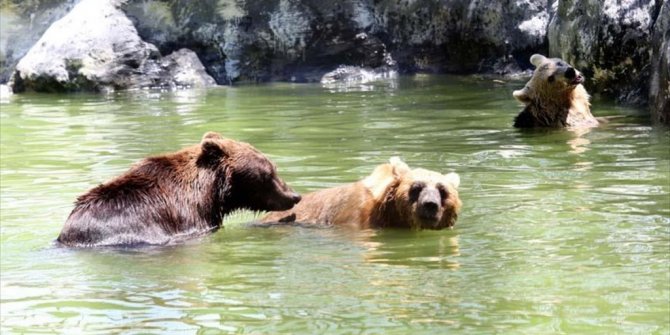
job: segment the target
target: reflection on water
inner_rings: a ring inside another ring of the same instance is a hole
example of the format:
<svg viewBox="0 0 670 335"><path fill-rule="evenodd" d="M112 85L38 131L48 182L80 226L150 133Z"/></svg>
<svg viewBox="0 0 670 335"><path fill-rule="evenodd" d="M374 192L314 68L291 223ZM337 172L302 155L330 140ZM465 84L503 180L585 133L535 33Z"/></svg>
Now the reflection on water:
<svg viewBox="0 0 670 335"><path fill-rule="evenodd" d="M363 242L367 249L365 255L365 260L372 263L403 266L410 263L414 266L423 266L431 268L456 269L460 267L458 260L459 253L458 236L451 236L443 234L435 239L427 239L423 236L417 236L415 241L400 243L401 247L395 244L386 244L383 242L367 241ZM408 233L404 231L396 232L402 240L407 237ZM409 252L405 245L418 246L417 248L410 248ZM384 242L388 237L384 236Z"/></svg>
<svg viewBox="0 0 670 335"><path fill-rule="evenodd" d="M557 130L517 131L510 126L519 109L510 94L517 85L465 78L419 76L343 88L293 84L214 88L206 91L153 92L144 90L106 95L12 95L0 103L0 316L2 333L120 333L129 332L152 333L442 333L453 330L469 333L668 333L670 329L670 132L650 127L639 113L594 100L593 111L598 116L624 116L586 132ZM464 208L455 229L442 231L366 230L289 227L260 228L248 225L255 214L240 212L226 218L224 228L210 236L178 246L137 249L69 250L52 245L78 194L126 170L130 164L146 156L174 150L197 142L209 129L253 144L277 163L280 175L300 193L360 179L391 156L400 156L411 165L443 172L458 171Z"/></svg>
<svg viewBox="0 0 670 335"><path fill-rule="evenodd" d="M586 152L590 148L588 148L591 142L585 135L590 132L590 128L584 128L582 129L571 129L570 132L574 133L574 138L567 141L567 143L571 148L570 152L578 155Z"/></svg>

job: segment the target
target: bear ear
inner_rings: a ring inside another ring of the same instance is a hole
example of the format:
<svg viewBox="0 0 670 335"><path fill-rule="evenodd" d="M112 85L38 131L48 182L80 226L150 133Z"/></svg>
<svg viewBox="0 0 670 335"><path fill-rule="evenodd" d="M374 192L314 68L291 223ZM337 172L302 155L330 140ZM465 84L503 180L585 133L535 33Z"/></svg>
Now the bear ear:
<svg viewBox="0 0 670 335"><path fill-rule="evenodd" d="M539 67L542 63L546 61L547 59L546 57L540 54L533 54L530 58L530 63L536 67Z"/></svg>
<svg viewBox="0 0 670 335"><path fill-rule="evenodd" d="M399 176L404 174L410 171L410 170L409 166L398 157L394 156L389 159L389 162L393 168L393 173L395 176Z"/></svg>
<svg viewBox="0 0 670 335"><path fill-rule="evenodd" d="M201 142L203 142L207 139L218 139L220 140L224 138L219 134L219 133L211 131L207 131L203 136Z"/></svg>
<svg viewBox="0 0 670 335"><path fill-rule="evenodd" d="M400 176L396 170L399 168L406 167L408 171L409 169L406 164L396 157L391 159L390 164L382 164L376 167L372 173L362 180L362 184L369 190L373 198L381 201L390 186L396 183L400 180Z"/></svg>
<svg viewBox="0 0 670 335"><path fill-rule="evenodd" d="M454 188L458 189L458 188L460 184L460 177L457 173L453 172L452 172L445 175L444 176L447 182L447 183L451 184Z"/></svg>
<svg viewBox="0 0 670 335"><path fill-rule="evenodd" d="M204 159L209 161L219 159L224 157L228 155L227 153L220 144L217 140L210 138L205 138L201 143L201 153L199 159L200 160Z"/></svg>
<svg viewBox="0 0 670 335"><path fill-rule="evenodd" d="M520 90L515 90L513 93L513 97L517 99L520 103L521 102L525 104L529 104L531 102L530 91L528 87L527 86Z"/></svg>

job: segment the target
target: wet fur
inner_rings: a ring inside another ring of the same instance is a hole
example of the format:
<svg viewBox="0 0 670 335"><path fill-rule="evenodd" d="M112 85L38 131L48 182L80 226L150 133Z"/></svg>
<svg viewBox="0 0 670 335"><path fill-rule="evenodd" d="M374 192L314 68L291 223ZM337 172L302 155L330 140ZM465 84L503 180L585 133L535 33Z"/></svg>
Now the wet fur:
<svg viewBox="0 0 670 335"><path fill-rule="evenodd" d="M523 89L515 91L513 95L516 99L525 104L525 109L514 119L514 127L521 128L531 128L542 127L553 128L576 127L594 127L598 125L596 118L591 114L590 109L589 95L581 84L573 85L569 84L565 77L565 71L571 67L560 59L554 58L547 58L541 55L533 55L530 62L537 66L532 77ZM580 72L574 71L580 76Z"/></svg>
<svg viewBox="0 0 670 335"><path fill-rule="evenodd" d="M290 210L271 213L261 219L262 223L294 223L320 225L348 225L365 229L390 227L422 229L421 224L415 218L413 205L408 199L408 190L414 180L408 177L410 173L402 162L405 167L399 167L397 162L378 166L371 175L360 181L314 192L304 195L303 200ZM456 187L449 186L449 196L444 205L439 225L433 229L440 229L454 226L461 206ZM428 170L415 169L420 172Z"/></svg>
<svg viewBox="0 0 670 335"><path fill-rule="evenodd" d="M275 199L251 199L246 188L265 185L257 180L258 171L272 174L268 181L277 183L263 189L267 197L284 198L292 196L292 192L274 173L273 165L250 145L222 138L217 133L207 133L201 143L173 153L144 159L133 166L126 173L92 189L79 197L57 240L62 245L83 247L109 245L140 245L165 244L209 233L219 228L225 215L238 208L265 210L290 208L285 201L280 205Z"/></svg>
<svg viewBox="0 0 670 335"><path fill-rule="evenodd" d="M306 194L296 206L288 211L268 213L260 222L277 222L281 223L296 222L307 224L332 225L352 224L365 228L375 225L372 218L376 208L388 191L397 181L393 174L393 167L389 164L385 164L376 168L372 175L361 181Z"/></svg>

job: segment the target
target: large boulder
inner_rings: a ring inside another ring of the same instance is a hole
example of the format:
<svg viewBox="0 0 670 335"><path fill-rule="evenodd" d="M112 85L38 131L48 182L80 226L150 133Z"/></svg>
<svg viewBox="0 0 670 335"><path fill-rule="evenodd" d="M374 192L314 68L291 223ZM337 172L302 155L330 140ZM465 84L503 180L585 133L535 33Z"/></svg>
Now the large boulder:
<svg viewBox="0 0 670 335"><path fill-rule="evenodd" d="M118 0L82 0L67 15L52 24L38 41L18 63L9 84L15 92L27 90L46 92L59 91L94 91L149 87L206 86L215 84L214 80L205 72L196 55L184 50L164 60L155 46L142 40L139 36L133 24L118 7L125 2Z"/></svg>

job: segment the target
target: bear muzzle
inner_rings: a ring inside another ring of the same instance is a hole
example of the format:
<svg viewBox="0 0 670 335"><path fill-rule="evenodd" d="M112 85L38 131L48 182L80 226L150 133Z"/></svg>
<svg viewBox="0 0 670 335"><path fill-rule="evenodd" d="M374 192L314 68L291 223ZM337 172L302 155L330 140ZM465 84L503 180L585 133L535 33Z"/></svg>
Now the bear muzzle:
<svg viewBox="0 0 670 335"><path fill-rule="evenodd" d="M417 201L416 214L421 221L430 225L437 223L440 219L441 209L441 198L440 194L438 190L434 188L425 188L421 193Z"/></svg>
<svg viewBox="0 0 670 335"><path fill-rule="evenodd" d="M292 204L294 205L301 201L302 197L298 193L294 192L291 192L289 196L291 199Z"/></svg>
<svg viewBox="0 0 670 335"><path fill-rule="evenodd" d="M271 205L273 211L278 211L291 209L294 205L298 203L303 198L299 194L290 190L283 193L280 199L272 204Z"/></svg>
<svg viewBox="0 0 670 335"><path fill-rule="evenodd" d="M584 78L582 74L578 71L572 67L571 67L566 70L565 75L564 73L565 78L569 80L570 85L578 85L584 82Z"/></svg>

